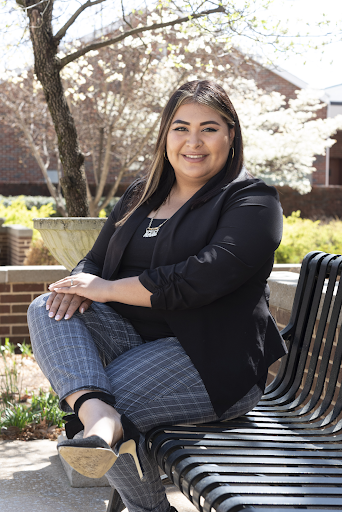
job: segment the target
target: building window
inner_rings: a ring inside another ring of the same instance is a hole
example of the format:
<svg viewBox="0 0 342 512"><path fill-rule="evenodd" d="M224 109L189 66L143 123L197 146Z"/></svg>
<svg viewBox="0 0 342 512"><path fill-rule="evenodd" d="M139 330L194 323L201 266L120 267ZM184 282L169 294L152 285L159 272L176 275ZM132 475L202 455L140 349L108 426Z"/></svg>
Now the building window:
<svg viewBox="0 0 342 512"><path fill-rule="evenodd" d="M53 184L58 184L58 171L56 170L48 170L47 172L48 176Z"/></svg>

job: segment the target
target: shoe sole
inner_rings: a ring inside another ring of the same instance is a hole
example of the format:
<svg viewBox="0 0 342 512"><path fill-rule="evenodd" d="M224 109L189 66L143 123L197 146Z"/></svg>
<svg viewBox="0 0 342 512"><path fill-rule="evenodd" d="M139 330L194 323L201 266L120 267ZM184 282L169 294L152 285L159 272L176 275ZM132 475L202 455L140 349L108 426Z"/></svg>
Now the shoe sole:
<svg viewBox="0 0 342 512"><path fill-rule="evenodd" d="M79 473L89 478L101 478L110 469L117 459L117 457L113 451L109 449L97 447L79 447L63 446L59 448L59 453L68 464Z"/></svg>

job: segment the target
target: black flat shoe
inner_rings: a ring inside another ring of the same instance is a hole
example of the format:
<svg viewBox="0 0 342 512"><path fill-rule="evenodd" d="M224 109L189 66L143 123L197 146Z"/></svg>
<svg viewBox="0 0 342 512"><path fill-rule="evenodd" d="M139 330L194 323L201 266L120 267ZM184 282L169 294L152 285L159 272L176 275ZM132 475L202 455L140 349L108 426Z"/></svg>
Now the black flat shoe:
<svg viewBox="0 0 342 512"><path fill-rule="evenodd" d="M117 443L113 449L100 437L96 435L81 439L73 439L74 436L84 428L82 423L78 417L78 413L81 406L86 400L97 398L110 405L115 405L115 399L113 396L103 392L88 392L77 399L74 406L74 414L64 417L67 421L65 426L68 439L58 443L57 448L60 454L68 463L72 467L81 474L90 478L101 478L112 466L120 455L126 453L131 454L135 462L140 479L144 480L143 470L138 455L138 449L140 433L133 423L124 415L121 416L121 422L123 430L123 439Z"/></svg>

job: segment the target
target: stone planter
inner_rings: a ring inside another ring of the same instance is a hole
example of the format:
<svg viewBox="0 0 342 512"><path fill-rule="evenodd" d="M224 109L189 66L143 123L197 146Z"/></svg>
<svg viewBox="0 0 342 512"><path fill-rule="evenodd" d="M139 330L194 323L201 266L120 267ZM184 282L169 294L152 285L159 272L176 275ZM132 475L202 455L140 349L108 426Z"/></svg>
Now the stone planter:
<svg viewBox="0 0 342 512"><path fill-rule="evenodd" d="M70 271L74 268L79 261L83 258L92 247L102 228L107 219L105 218L97 218L81 217L79 218L65 217L59 218L42 218L34 219L34 228L39 231L45 244L56 259Z"/></svg>

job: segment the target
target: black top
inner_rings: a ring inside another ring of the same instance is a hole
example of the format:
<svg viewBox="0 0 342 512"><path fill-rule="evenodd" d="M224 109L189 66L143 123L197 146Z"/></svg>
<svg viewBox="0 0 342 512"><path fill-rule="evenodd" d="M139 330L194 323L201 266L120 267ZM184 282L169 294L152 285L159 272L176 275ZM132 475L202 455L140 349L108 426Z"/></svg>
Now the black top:
<svg viewBox="0 0 342 512"><path fill-rule="evenodd" d="M268 307L269 289L266 281L273 267L274 252L281 240L282 228L282 211L276 189L257 179L239 179L220 189L200 207L192 208L193 202L216 188L224 176L222 171L207 182L196 194L175 213L161 229L156 238L150 269L144 271L139 277L141 284L152 293L151 300L152 309L160 311L170 328L175 334L201 376L209 395L215 411L219 416L246 394L263 376L271 364L286 353L286 348ZM122 226L116 228L115 224L126 210L129 199L136 185L134 183L125 193L111 213L92 249L71 273L88 272L108 280L117 278L124 252L137 228L153 209L165 199L164 192L158 192L136 210Z"/></svg>
<svg viewBox="0 0 342 512"><path fill-rule="evenodd" d="M145 270L150 268L157 237L143 237L151 220L150 218L145 218L136 230L124 252L116 279L119 279L141 275ZM152 341L158 339L175 335L167 324L161 311L157 309L128 305L116 302L110 302L109 305L124 317L128 319L141 337L147 341ZM156 227L163 223L165 219L153 219L151 227ZM164 224L160 229L165 228Z"/></svg>

